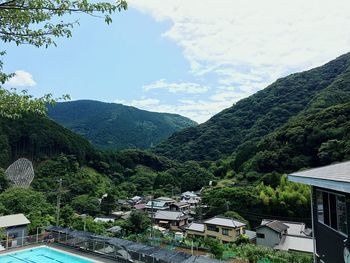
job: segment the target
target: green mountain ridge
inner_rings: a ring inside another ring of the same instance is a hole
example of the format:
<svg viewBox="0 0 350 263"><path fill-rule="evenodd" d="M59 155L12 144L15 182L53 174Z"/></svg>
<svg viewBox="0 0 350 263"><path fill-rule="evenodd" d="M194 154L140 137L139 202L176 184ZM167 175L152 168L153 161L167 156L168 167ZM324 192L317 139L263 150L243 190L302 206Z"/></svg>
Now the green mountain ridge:
<svg viewBox="0 0 350 263"><path fill-rule="evenodd" d="M350 87L349 83L350 77L349 69L350 63L350 52L322 66L303 72L294 74L278 80L266 88L213 116L210 120L198 126L185 129L174 134L151 150L157 154L181 160L194 160L198 161L209 160L215 161L229 156L249 144L254 146L265 136L284 125L303 112L311 113L349 101L350 95Z"/></svg>
<svg viewBox="0 0 350 263"><path fill-rule="evenodd" d="M110 103L88 100L77 100L79 101L63 102L49 108L48 113L49 117L69 129L83 136L98 148L105 149L117 149L136 148L145 149L157 144L178 130L196 125L197 123L185 117L175 114L151 112L120 104Z"/></svg>

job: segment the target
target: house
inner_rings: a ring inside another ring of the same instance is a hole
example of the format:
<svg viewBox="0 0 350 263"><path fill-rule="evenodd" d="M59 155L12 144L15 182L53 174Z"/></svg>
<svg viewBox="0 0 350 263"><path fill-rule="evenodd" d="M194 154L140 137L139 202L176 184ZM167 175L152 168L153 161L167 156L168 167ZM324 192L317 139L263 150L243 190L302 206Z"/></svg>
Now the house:
<svg viewBox="0 0 350 263"><path fill-rule="evenodd" d="M257 245L261 245L271 247L273 248L281 242L282 238L287 232L288 226L287 226L280 222L276 220L265 223L262 223L261 225L256 228L256 233L257 237L256 241Z"/></svg>
<svg viewBox="0 0 350 263"><path fill-rule="evenodd" d="M192 191L188 191L181 194L181 202L187 203L191 206L193 207L200 203L201 199L197 194Z"/></svg>
<svg viewBox="0 0 350 263"><path fill-rule="evenodd" d="M350 246L348 238L349 234L350 216L348 211L350 211L350 161L340 163L294 173L288 175L288 179L294 182L306 184L311 186L311 214L313 226L314 240L314 255L318 262L349 262L350 258L349 250Z"/></svg>
<svg viewBox="0 0 350 263"><path fill-rule="evenodd" d="M0 216L0 229L3 229L4 232L8 238L9 242L11 242L7 245L14 247L23 242L24 242L23 238L27 236L27 225L31 223L30 222L23 214L12 214L14 215Z"/></svg>
<svg viewBox="0 0 350 263"><path fill-rule="evenodd" d="M217 216L206 220L202 223L192 223L186 228L186 232L188 237L210 237L215 238L219 240L224 243L234 242L238 236L245 233L246 224L231 218L225 217Z"/></svg>
<svg viewBox="0 0 350 263"><path fill-rule="evenodd" d="M273 220L268 220L264 219L261 224L261 225L256 228L256 244L270 247L278 250L289 251L296 251L308 253L313 253L313 241L311 236L311 230L306 228L305 223Z"/></svg>
<svg viewBox="0 0 350 263"><path fill-rule="evenodd" d="M188 213L190 209L190 204L183 202L174 202L176 203L171 203L169 206L169 210L172 211L178 211Z"/></svg>
<svg viewBox="0 0 350 263"><path fill-rule="evenodd" d="M153 218L156 224L161 227L175 231L181 230L181 227L183 227L188 224L188 220L189 216L182 212L170 211L158 211L154 214Z"/></svg>
<svg viewBox="0 0 350 263"><path fill-rule="evenodd" d="M154 200L156 201L164 202L168 205L169 205L176 202L174 199L167 197L159 197Z"/></svg>
<svg viewBox="0 0 350 263"><path fill-rule="evenodd" d="M141 211L145 210L145 208L146 204L140 203L141 204L136 204L134 205L134 209L137 210Z"/></svg>
<svg viewBox="0 0 350 263"><path fill-rule="evenodd" d="M138 204L141 200L142 202L142 197L138 196L135 196L130 199L130 200L132 203L133 204Z"/></svg>
<svg viewBox="0 0 350 263"><path fill-rule="evenodd" d="M155 200L152 200L147 202L144 208L146 212L153 213L159 210L169 210L169 204L167 202Z"/></svg>

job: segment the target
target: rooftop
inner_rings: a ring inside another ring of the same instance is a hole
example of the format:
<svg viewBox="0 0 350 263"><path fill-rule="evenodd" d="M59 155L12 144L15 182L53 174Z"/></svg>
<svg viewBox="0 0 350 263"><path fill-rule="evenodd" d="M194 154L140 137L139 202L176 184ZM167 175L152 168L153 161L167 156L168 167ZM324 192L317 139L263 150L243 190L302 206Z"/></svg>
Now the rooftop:
<svg viewBox="0 0 350 263"><path fill-rule="evenodd" d="M279 220L277 221L288 227L287 232L288 235L301 236L310 236L311 232L311 229L307 228L306 227L305 223L301 222L282 221ZM263 219L261 223L261 225L265 225L269 223L278 220L267 219Z"/></svg>
<svg viewBox="0 0 350 263"><path fill-rule="evenodd" d="M292 236L286 235L282 242L278 245L275 248L275 249L287 251L299 251L304 252L313 253L313 239L310 237L302 237Z"/></svg>
<svg viewBox="0 0 350 263"><path fill-rule="evenodd" d="M190 224L186 229L187 230L200 232L204 232L204 224L200 223L194 223L194 222Z"/></svg>
<svg viewBox="0 0 350 263"><path fill-rule="evenodd" d="M260 226L257 227L257 229L264 227L267 227L271 229L276 232L280 233L286 231L289 227L283 223L277 220L273 220L271 221L267 220L263 220Z"/></svg>
<svg viewBox="0 0 350 263"><path fill-rule="evenodd" d="M350 193L350 161L339 163L317 168L307 170L293 173L288 176L288 179L291 181L305 184L310 185L317 186L329 189L338 190L338 191Z"/></svg>
<svg viewBox="0 0 350 263"><path fill-rule="evenodd" d="M179 220L185 217L187 217L183 212L169 211L157 211L154 216L155 219L170 220Z"/></svg>
<svg viewBox="0 0 350 263"><path fill-rule="evenodd" d="M236 228L241 227L247 225L239 221L232 219L234 218L222 217L217 216L210 219L204 221L205 225L206 224L218 225L227 227Z"/></svg>
<svg viewBox="0 0 350 263"><path fill-rule="evenodd" d="M162 201L171 202L175 202L175 200L171 198L167 197L159 197L154 200Z"/></svg>
<svg viewBox="0 0 350 263"><path fill-rule="evenodd" d="M30 224L30 221L22 214L12 214L14 215L1 216L0 219L0 228L4 228L11 227L15 226L24 225Z"/></svg>
<svg viewBox="0 0 350 263"><path fill-rule="evenodd" d="M166 203L167 202L155 200L154 201L150 201L149 200L145 206L147 208L152 208L152 202L153 202L153 208L156 209L164 208L168 207Z"/></svg>

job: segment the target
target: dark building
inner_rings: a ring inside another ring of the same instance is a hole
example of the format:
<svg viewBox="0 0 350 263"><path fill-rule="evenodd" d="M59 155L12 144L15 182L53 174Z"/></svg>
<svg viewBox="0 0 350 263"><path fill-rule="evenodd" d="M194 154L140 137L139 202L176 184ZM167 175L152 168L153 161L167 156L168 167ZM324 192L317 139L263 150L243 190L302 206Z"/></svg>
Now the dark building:
<svg viewBox="0 0 350 263"><path fill-rule="evenodd" d="M290 181L306 184L311 186L312 218L314 233L314 244L315 260L318 262L335 263L350 262L350 243L348 239L350 219L349 213L350 209L350 161L341 163L290 174L288 177Z"/></svg>

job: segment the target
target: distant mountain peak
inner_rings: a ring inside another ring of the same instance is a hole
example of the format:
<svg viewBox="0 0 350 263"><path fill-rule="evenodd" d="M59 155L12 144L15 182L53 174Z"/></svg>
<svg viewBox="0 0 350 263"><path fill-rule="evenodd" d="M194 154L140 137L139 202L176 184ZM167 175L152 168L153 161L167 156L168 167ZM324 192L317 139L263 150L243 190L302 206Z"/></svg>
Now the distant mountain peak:
<svg viewBox="0 0 350 263"><path fill-rule="evenodd" d="M138 148L143 149L151 147L156 144L165 139L173 133L184 128L196 126L197 123L187 118L177 114L152 112L117 103L109 103L92 100L79 100L60 103L54 106L49 106L48 116L62 125L83 136L96 146L103 149L115 149Z"/></svg>

